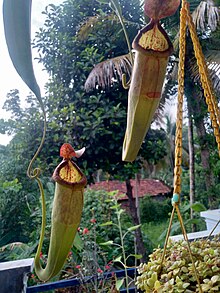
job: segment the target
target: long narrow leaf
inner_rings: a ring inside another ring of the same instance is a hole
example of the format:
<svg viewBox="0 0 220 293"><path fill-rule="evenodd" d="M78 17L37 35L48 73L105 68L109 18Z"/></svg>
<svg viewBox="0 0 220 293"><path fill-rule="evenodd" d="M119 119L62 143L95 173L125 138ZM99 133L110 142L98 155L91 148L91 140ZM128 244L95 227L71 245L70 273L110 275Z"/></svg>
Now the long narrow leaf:
<svg viewBox="0 0 220 293"><path fill-rule="evenodd" d="M120 289L122 286L124 282L124 278L122 279L120 279L116 281L116 289L119 290L120 290Z"/></svg>
<svg viewBox="0 0 220 293"><path fill-rule="evenodd" d="M5 36L8 49L10 57L16 70L20 76L27 85L34 93L38 99L41 104L41 95L40 90L35 78L32 61L31 40L31 8L32 0L4 0L3 5L3 16Z"/></svg>

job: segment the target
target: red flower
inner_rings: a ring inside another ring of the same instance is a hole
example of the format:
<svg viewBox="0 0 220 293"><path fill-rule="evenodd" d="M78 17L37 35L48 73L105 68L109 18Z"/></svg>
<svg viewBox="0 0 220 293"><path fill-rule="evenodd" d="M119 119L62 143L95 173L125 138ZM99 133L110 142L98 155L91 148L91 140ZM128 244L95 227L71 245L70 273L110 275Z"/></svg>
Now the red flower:
<svg viewBox="0 0 220 293"><path fill-rule="evenodd" d="M102 271L99 267L97 270L98 273L102 274L103 273L103 269Z"/></svg>
<svg viewBox="0 0 220 293"><path fill-rule="evenodd" d="M35 278L35 275L33 274L31 274L31 278Z"/></svg>
<svg viewBox="0 0 220 293"><path fill-rule="evenodd" d="M78 226L77 231L80 232L80 227L79 228Z"/></svg>
<svg viewBox="0 0 220 293"><path fill-rule="evenodd" d="M93 218L89 221L94 224L96 223L96 219L94 218Z"/></svg>
<svg viewBox="0 0 220 293"><path fill-rule="evenodd" d="M40 253L40 258L44 257L43 256L43 253L41 251Z"/></svg>
<svg viewBox="0 0 220 293"><path fill-rule="evenodd" d="M89 234L89 229L88 228L84 228L82 234L83 232L83 235Z"/></svg>
<svg viewBox="0 0 220 293"><path fill-rule="evenodd" d="M108 265L106 265L105 268L107 270L109 270L111 267Z"/></svg>
<svg viewBox="0 0 220 293"><path fill-rule="evenodd" d="M80 265L76 265L76 269L80 269L82 267Z"/></svg>
<svg viewBox="0 0 220 293"><path fill-rule="evenodd" d="M72 252L71 250L68 254L69 258L70 257L72 256Z"/></svg>

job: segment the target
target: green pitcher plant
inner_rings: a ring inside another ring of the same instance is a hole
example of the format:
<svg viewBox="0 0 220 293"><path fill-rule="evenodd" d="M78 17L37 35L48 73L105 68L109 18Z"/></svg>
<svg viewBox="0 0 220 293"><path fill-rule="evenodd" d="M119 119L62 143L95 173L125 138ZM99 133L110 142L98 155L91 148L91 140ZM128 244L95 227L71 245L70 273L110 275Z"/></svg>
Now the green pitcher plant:
<svg viewBox="0 0 220 293"><path fill-rule="evenodd" d="M62 268L72 246L78 228L80 223L83 207L83 191L87 181L85 176L76 164L70 159L73 157L79 157L84 153L85 148L75 152L70 144L66 143L61 146L60 152L60 156L63 157L63 161L58 165L53 174L52 178L56 182L52 213L50 242L47 263L45 268L42 268L40 261L40 256L43 242L45 227L45 223L43 219L40 239L35 259L35 271L40 280L46 281L57 275Z"/></svg>
<svg viewBox="0 0 220 293"><path fill-rule="evenodd" d="M159 21L163 18L174 14L180 4L180 0L145 0L144 10L146 15L150 17L150 22L144 28L139 31L132 44L132 46L135 51L135 56L128 96L127 125L123 146L122 160L131 162L135 160L148 130L160 101L162 88L165 78L166 70L169 57L173 50L172 44L167 34L161 25Z"/></svg>
<svg viewBox="0 0 220 293"><path fill-rule="evenodd" d="M42 222L40 239L35 259L35 271L40 280L46 281L57 275L62 268L73 243L81 218L83 206L83 193L86 182L86 177L79 168L72 160L73 157L79 157L84 153L85 148L75 152L71 145L66 143L61 146L60 155L63 160L54 171L53 178L55 182L55 194L53 203L52 216L51 232L47 263L45 268L41 266L40 257L41 251L44 238L46 222L46 207L43 186L39 177L40 173L40 168L33 169L33 164L43 146L46 133L46 115L41 96L40 89L35 78L32 61L31 38L30 32L31 30L31 0L4 0L3 7L4 31L10 57L16 70L23 80L34 93L40 105L44 120L44 128L41 143L29 165L27 172L28 177L37 181L40 190L42 201Z"/></svg>

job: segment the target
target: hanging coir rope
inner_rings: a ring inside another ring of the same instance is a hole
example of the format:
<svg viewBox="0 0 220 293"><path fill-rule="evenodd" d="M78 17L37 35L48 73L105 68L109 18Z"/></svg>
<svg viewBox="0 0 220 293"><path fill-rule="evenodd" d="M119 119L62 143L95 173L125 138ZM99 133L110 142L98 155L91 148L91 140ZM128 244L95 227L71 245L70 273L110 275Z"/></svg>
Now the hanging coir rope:
<svg viewBox="0 0 220 293"><path fill-rule="evenodd" d="M210 119L212 124L214 135L216 139L218 149L219 157L220 155L220 134L219 130L220 124L220 114L219 109L217 104L217 100L213 92L212 86L211 82L209 78L207 65L201 48L193 21L189 11L189 9L187 9L187 17L189 29L194 49L198 67L199 69L199 73L201 82L204 92L204 94L209 114L210 112ZM219 220L215 226L211 231L208 237L209 238L213 233L219 224L220 220Z"/></svg>
<svg viewBox="0 0 220 293"><path fill-rule="evenodd" d="M174 191L172 201L173 208L164 247L160 268L162 269L163 262L166 254L166 250L171 229L172 222L176 210L184 238L187 244L188 251L190 256L194 273L198 284L199 292L203 292L201 286L192 254L188 238L179 208L181 188L181 175L182 153L182 133L183 107L184 85L184 74L185 52L186 41L185 39L187 23L189 29L193 44L196 58L199 69L200 80L204 91L204 94L210 116L210 117L220 156L220 135L219 131L220 121L220 116L216 98L215 98L208 75L208 70L196 32L196 31L189 9L189 5L186 0L182 0L182 6L180 16L180 26L179 49L179 57L178 82L178 100L177 113L176 128L175 151L174 183ZM214 229L210 232L210 236L213 233Z"/></svg>

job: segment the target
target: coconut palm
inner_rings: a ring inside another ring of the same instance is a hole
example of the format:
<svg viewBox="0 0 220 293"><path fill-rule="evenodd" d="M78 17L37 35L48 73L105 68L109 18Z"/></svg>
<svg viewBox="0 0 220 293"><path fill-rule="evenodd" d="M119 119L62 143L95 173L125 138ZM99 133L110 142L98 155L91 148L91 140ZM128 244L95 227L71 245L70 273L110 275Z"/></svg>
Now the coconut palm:
<svg viewBox="0 0 220 293"><path fill-rule="evenodd" d="M213 0L200 1L196 0L189 1L193 19L203 48L203 52L207 61L209 73L212 80L213 86L216 93L220 93L220 67L219 38L220 31L219 28L219 9ZM212 174L209 160L210 155L208 145L204 144L206 133L204 122L205 115L198 115L198 113L203 113L202 107L204 103L204 99L200 84L198 68L194 54L192 43L189 35L187 35L187 50L185 73L187 78L186 89L186 94L188 102L192 110L188 116L191 123L194 121L198 137L202 144L201 147L201 158L203 167L206 171L205 181L205 185L207 192L213 184ZM122 82L122 73L127 74L129 80L132 69L132 64L131 55L127 54L128 55L118 56L115 58L103 61L101 64L97 64L90 73L86 82L86 89L89 90L97 85L104 88L109 88L115 82ZM158 110L159 115L156 115L157 119L162 114L164 104L170 92L175 91L173 84L177 77L176 70L178 63L178 58L173 58L168 69L168 80L166 84ZM179 17L177 13L175 15L164 20L164 25L173 37L176 50L175 49L174 56L175 56L178 50L178 40L179 30L177 29L179 24ZM212 202L212 197L210 194L209 202L210 206ZM190 149L192 150L193 146L191 144ZM194 169L191 165L190 170ZM169 79L172 75L173 79Z"/></svg>

